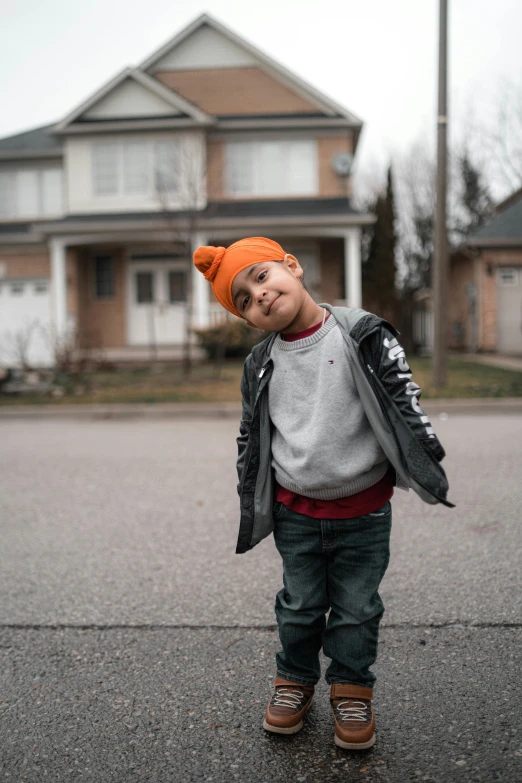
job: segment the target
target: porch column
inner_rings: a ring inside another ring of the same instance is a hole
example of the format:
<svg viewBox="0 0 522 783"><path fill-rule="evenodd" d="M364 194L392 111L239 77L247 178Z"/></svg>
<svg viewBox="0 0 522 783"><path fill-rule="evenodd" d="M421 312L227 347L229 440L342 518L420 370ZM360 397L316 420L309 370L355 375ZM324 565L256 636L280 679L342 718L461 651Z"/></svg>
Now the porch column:
<svg viewBox="0 0 522 783"><path fill-rule="evenodd" d="M193 315L193 323L196 328L206 328L209 324L209 284L202 274L193 263L191 258L192 268ZM195 232L192 239L192 253L200 246L209 244L207 235L202 232Z"/></svg>
<svg viewBox="0 0 522 783"><path fill-rule="evenodd" d="M59 239L51 239L49 247L50 251L51 267L51 321L54 334L54 339L59 340L65 338L67 327L67 294L66 271L66 246L63 240Z"/></svg>
<svg viewBox="0 0 522 783"><path fill-rule="evenodd" d="M344 254L345 276L345 299L348 306L353 307L360 308L362 304L361 269L361 229L358 227L353 227L346 231L344 235Z"/></svg>

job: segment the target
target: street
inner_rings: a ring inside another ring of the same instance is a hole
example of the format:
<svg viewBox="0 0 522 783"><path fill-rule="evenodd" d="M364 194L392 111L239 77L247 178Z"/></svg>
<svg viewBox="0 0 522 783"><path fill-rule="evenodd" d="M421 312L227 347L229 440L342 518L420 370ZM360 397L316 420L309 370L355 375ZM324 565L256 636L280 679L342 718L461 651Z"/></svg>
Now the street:
<svg viewBox="0 0 522 783"><path fill-rule="evenodd" d="M522 779L522 720L520 711L522 602L521 597L522 415L449 415L432 421L448 455L444 463L455 509L426 505L412 492L396 491L393 500L392 557L381 591L385 607L376 673L375 702L378 741L373 749L357 753L336 749L326 683L322 681L302 732L292 737L269 736L260 726L271 689L274 654L279 649L273 605L281 583L281 565L271 537L243 556L234 554L239 521L235 463L238 423L232 419L0 421L0 774L5 781L122 781L305 782L340 780L517 783Z"/></svg>

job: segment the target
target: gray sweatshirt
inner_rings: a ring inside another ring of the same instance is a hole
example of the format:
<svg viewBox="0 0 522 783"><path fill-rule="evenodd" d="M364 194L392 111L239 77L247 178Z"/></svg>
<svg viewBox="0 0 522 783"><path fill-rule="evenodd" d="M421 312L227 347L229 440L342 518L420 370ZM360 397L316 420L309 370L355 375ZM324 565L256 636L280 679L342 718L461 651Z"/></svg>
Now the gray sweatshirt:
<svg viewBox="0 0 522 783"><path fill-rule="evenodd" d="M274 341L270 355L274 365L268 391L270 417L274 426L271 445L273 465L277 482L288 490L310 498L330 500L352 495L374 485L385 475L389 463L371 428L355 386L346 344L332 313L323 326L312 335L292 342L284 341L279 334Z"/></svg>

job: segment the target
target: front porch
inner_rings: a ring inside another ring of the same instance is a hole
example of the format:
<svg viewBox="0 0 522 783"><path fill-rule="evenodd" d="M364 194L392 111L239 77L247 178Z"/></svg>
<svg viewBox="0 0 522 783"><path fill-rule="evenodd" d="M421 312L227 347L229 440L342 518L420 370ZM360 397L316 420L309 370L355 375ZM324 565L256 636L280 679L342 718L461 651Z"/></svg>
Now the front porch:
<svg viewBox="0 0 522 783"><path fill-rule="evenodd" d="M226 318L227 314L215 300L209 284L194 266L183 245L166 236L155 236L147 240L142 236L97 236L92 235L50 239L51 275L51 310L55 339L73 339L79 350L102 356L104 360L118 362L172 361L181 359L190 321L190 329L209 327ZM300 236L277 236L277 231L270 232L287 250L298 258L305 271L305 283L315 301L360 306L360 228L353 227L342 232L300 230ZM211 244L228 246L236 239L216 232L209 236L199 232L193 236L192 246ZM202 354L192 333L193 356L197 358Z"/></svg>

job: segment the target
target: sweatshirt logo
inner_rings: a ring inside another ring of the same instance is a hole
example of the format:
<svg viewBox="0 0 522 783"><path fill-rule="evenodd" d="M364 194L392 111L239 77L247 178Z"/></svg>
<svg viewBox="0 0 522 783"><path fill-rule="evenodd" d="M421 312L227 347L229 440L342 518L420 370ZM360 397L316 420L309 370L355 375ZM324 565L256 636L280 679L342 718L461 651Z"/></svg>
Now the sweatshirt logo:
<svg viewBox="0 0 522 783"><path fill-rule="evenodd" d="M331 366L332 365L334 364L334 360L328 360L328 362Z"/></svg>

